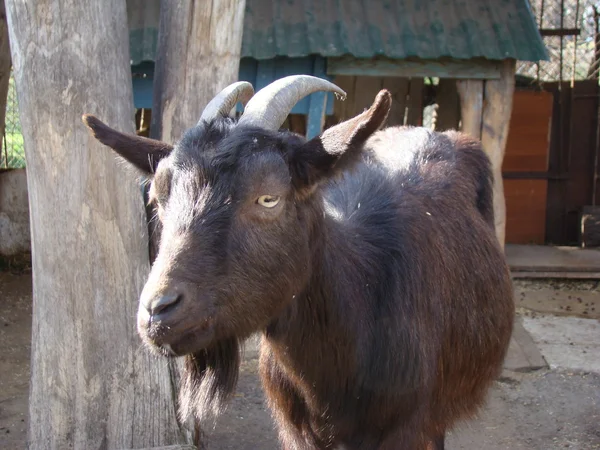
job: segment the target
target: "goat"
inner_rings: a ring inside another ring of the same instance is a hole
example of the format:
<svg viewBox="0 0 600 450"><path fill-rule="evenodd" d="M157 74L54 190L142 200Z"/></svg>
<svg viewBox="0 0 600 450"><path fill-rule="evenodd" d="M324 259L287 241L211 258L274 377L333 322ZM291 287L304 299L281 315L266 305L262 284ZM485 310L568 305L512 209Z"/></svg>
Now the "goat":
<svg viewBox="0 0 600 450"><path fill-rule="evenodd" d="M253 333L261 332L260 375L284 449L443 449L445 433L460 420L471 417L483 404L489 387L500 371L512 331L514 312L512 284L502 249L495 236L490 163L478 141L456 131L440 133L417 127L382 128L391 107L391 94L382 89L369 109L355 117L332 127L310 140L279 128L297 100L316 91L344 92L332 83L306 75L281 78L255 94L250 83L239 82L227 87L209 103L196 126L188 130L174 147L160 141L120 133L87 114L83 118L93 135L151 178L150 200L156 208L162 229L158 254L139 300L138 331L145 344L165 356L186 358L180 393L180 414L204 419L209 413L218 414L235 389L240 361L239 344ZM227 115L240 100L246 107L239 121Z"/></svg>

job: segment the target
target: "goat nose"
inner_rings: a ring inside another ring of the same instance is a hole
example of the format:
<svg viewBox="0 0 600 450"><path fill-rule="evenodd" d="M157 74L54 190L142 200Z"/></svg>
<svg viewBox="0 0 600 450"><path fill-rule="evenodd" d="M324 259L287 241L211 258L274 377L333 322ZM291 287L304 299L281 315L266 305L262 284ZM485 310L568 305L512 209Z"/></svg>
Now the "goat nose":
<svg viewBox="0 0 600 450"><path fill-rule="evenodd" d="M155 297L147 304L145 306L148 311L151 315L157 315L163 311L168 307L174 305L179 302L183 297L179 294L163 294Z"/></svg>

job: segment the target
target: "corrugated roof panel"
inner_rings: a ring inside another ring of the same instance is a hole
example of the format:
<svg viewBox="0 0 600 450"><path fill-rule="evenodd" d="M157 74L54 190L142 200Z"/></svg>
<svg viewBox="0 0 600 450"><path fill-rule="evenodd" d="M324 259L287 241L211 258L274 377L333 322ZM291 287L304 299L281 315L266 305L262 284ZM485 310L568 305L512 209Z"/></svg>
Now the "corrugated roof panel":
<svg viewBox="0 0 600 450"><path fill-rule="evenodd" d="M511 58L527 61L536 61L547 58L545 48L526 0L282 0L247 0L242 56L268 60L277 56L297 57L318 54L327 57L351 55L361 59L381 55L396 59L411 57L430 59L445 57L464 59L479 57L497 60Z"/></svg>
<svg viewBox="0 0 600 450"><path fill-rule="evenodd" d="M525 61L547 60L547 54L528 4L526 0L246 0L246 9L241 56L261 60L274 58L278 56L303 57L317 54L326 57L352 55L358 58L369 58L380 56L396 59L415 57L430 59L445 57L464 59L479 57L497 60L512 58ZM133 65L145 60L153 61L156 47L160 0L126 0L130 32L130 49Z"/></svg>

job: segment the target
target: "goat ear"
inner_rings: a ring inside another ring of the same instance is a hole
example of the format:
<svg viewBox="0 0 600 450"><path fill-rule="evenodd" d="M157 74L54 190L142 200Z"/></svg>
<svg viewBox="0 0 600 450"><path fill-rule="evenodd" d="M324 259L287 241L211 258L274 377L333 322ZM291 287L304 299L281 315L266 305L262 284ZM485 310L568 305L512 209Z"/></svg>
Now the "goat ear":
<svg viewBox="0 0 600 450"><path fill-rule="evenodd" d="M140 136L121 133L109 127L94 116L86 114L81 118L85 124L91 131L94 137L103 144L111 148L133 165L148 175L154 173L159 161L170 153L173 148L170 144Z"/></svg>
<svg viewBox="0 0 600 450"><path fill-rule="evenodd" d="M357 116L328 129L319 136L307 142L293 151L290 158L292 177L298 190L311 192L317 183L342 171L351 166L360 159L364 143L376 131L384 124L390 111L392 99L390 92L386 90L381 90L370 108Z"/></svg>

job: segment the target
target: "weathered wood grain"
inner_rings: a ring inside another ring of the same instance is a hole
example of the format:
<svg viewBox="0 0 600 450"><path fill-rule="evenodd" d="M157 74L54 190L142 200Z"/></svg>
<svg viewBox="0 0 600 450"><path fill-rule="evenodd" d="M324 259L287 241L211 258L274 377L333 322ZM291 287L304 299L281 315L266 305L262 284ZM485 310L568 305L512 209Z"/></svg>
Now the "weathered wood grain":
<svg viewBox="0 0 600 450"><path fill-rule="evenodd" d="M514 60L505 60L502 65L501 72L501 78L497 80L487 80L485 84L483 105L481 138L483 149L491 160L494 177L494 209L496 233L502 246L505 242L506 216L506 205L504 195L502 172L502 166L509 130L512 108L515 83L514 77L516 64Z"/></svg>
<svg viewBox="0 0 600 450"><path fill-rule="evenodd" d="M346 57L328 58L327 74L332 75L345 75L385 77L396 77L417 78L432 77L462 79L500 79L499 70L501 62L478 58L466 60L458 60L449 58L432 60L414 59L392 59L383 57L373 58L356 58L350 56Z"/></svg>
<svg viewBox="0 0 600 450"><path fill-rule="evenodd" d="M457 80L457 88L460 99L461 111L461 130L469 134L477 139L481 139L482 109L483 111L483 81L479 80Z"/></svg>
<svg viewBox="0 0 600 450"><path fill-rule="evenodd" d="M245 0L214 0L199 2L188 0L173 2L162 2L155 75L153 110L151 136L172 142L180 138L183 132L196 123L207 103L222 89L231 83L237 81L241 49Z"/></svg>
<svg viewBox="0 0 600 450"><path fill-rule="evenodd" d="M436 126L436 131L445 131L451 129L458 129L460 120L460 103L456 81L451 79L440 79L437 89L436 100L438 107L435 128Z"/></svg>
<svg viewBox="0 0 600 450"><path fill-rule="evenodd" d="M245 5L245 0L214 0L199 2L191 0L183 0L174 2L161 2L160 22L155 70L153 101L153 110L150 133L151 137L173 143L180 139L185 130L195 125L199 119L204 108L213 97L226 86L238 80ZM193 424L191 420L181 426L198 446L202 445L200 441L202 433L198 424ZM173 386L178 386L181 363L170 364L170 372Z"/></svg>
<svg viewBox="0 0 600 450"><path fill-rule="evenodd" d="M138 297L149 269L145 214L137 176L91 136L80 120L83 113L95 114L119 130L134 133L134 116L128 48L128 35L125 2L118 0L83 2L68 0L7 0L8 24L27 163L32 240L33 292L34 299L29 417L29 449L110 449L147 447L186 443L175 417L173 393L165 361L158 361L142 348L136 332L136 316Z"/></svg>

